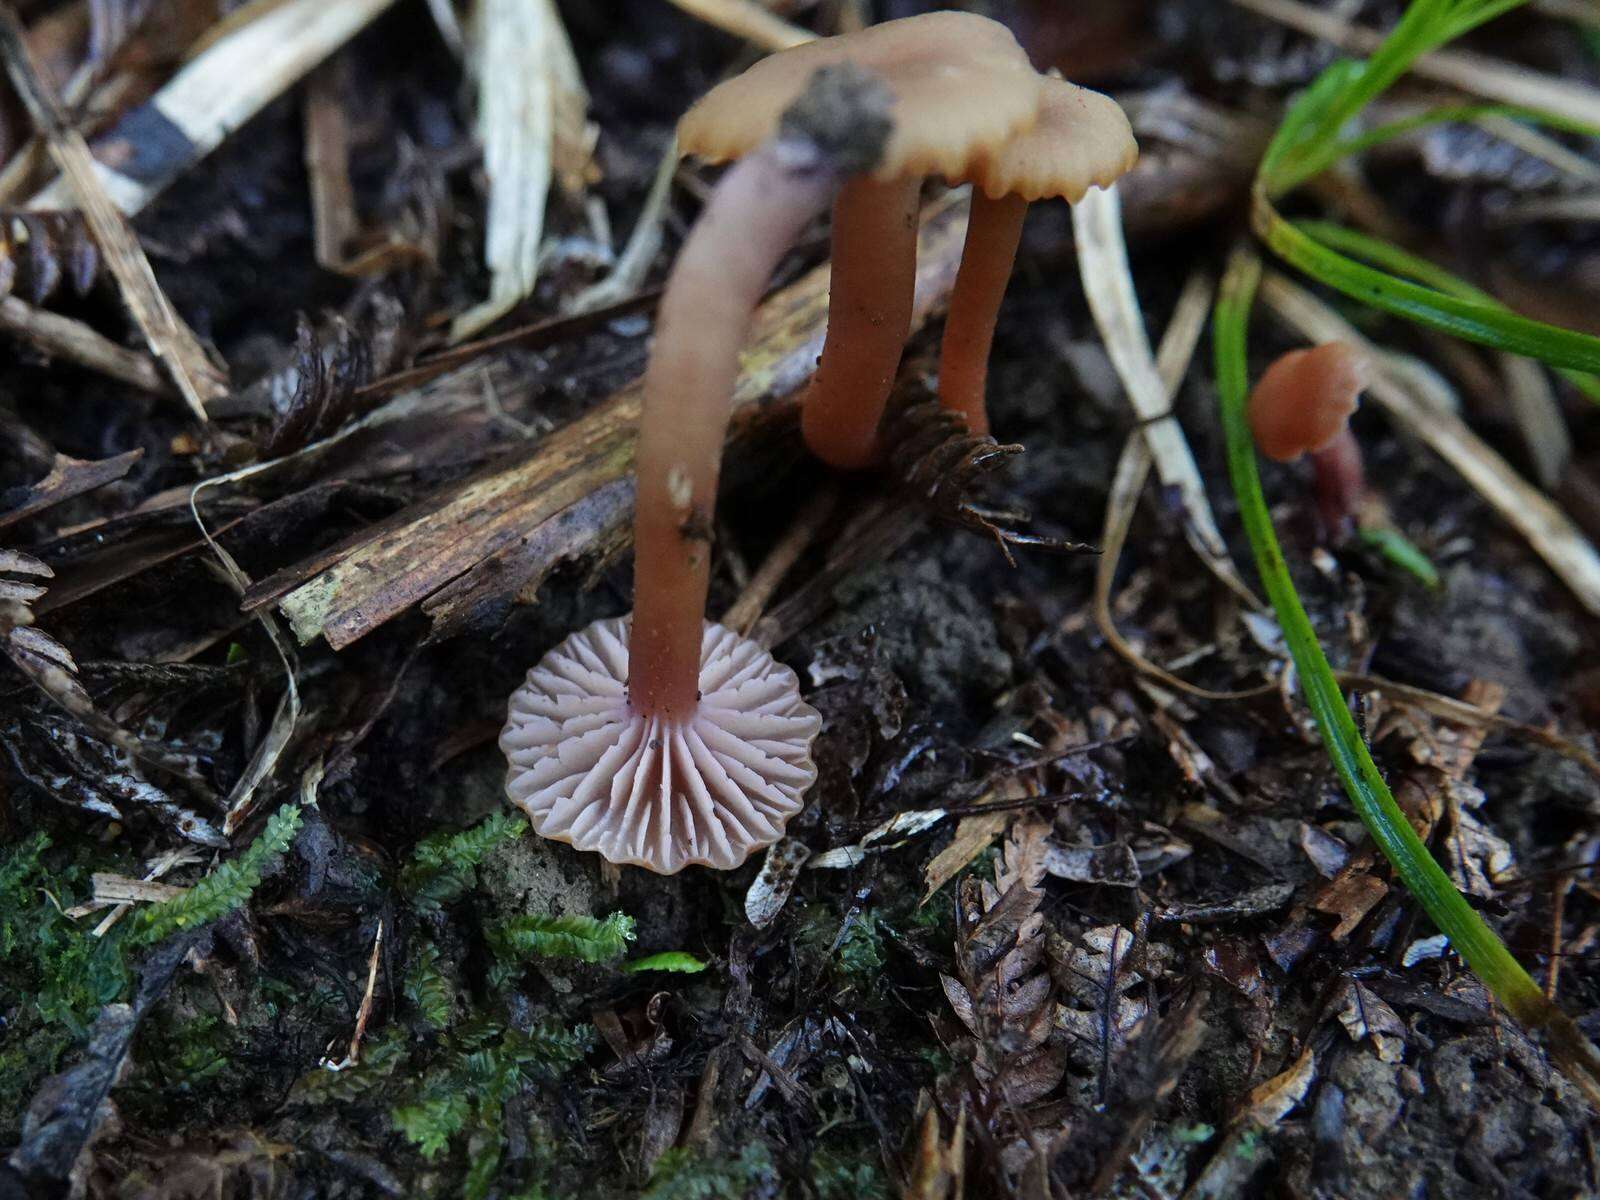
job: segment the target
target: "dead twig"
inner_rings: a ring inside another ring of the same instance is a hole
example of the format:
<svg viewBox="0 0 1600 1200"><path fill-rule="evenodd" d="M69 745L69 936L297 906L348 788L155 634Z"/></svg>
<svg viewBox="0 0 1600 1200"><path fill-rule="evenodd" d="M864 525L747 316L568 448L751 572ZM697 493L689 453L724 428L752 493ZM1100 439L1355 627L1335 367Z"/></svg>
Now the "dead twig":
<svg viewBox="0 0 1600 1200"><path fill-rule="evenodd" d="M788 529L769 553L733 605L722 615L721 624L747 636L785 576L816 538L837 507L841 489L835 481L822 487L808 500Z"/></svg>
<svg viewBox="0 0 1600 1200"><path fill-rule="evenodd" d="M631 472L640 394L636 383L538 442L508 465L500 463L450 487L326 552L267 579L244 598L251 611L276 600L303 642L323 635L334 648L344 647L414 605L425 601L438 637L533 590L559 561L618 550L627 545L632 495ZM736 442L793 417L799 387L813 371L825 323L828 269L823 266L769 298L757 312L745 369L737 388L732 436ZM919 326L942 307L953 280L964 232L965 205L947 202L935 205L925 219L919 257L915 319Z"/></svg>
<svg viewBox="0 0 1600 1200"><path fill-rule="evenodd" d="M149 355L129 350L98 333L83 322L33 307L15 296L0 297L0 327L44 353L130 385L143 391L161 395L171 393L172 384Z"/></svg>
<svg viewBox="0 0 1600 1200"><path fill-rule="evenodd" d="M750 0L670 0L674 5L687 13L732 35L742 38L764 51L777 52L814 40L815 35L778 17Z"/></svg>

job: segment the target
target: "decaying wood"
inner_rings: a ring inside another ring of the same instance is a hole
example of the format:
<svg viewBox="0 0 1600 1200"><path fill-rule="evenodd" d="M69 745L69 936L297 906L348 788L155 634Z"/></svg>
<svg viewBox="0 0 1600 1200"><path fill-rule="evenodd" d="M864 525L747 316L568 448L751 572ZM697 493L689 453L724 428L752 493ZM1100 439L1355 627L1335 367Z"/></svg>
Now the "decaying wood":
<svg viewBox="0 0 1600 1200"><path fill-rule="evenodd" d="M42 81L30 57L23 28L10 7L0 7L0 48L8 74L76 200L111 275L116 279L123 299L153 354L163 362L197 419L206 420L205 404L227 390L226 374L211 362L198 340L167 299L133 231L106 192L96 172L96 164L82 135L69 124L50 88Z"/></svg>
<svg viewBox="0 0 1600 1200"><path fill-rule="evenodd" d="M424 600L438 637L458 630L472 617L504 608L513 598L528 598L558 561L626 545L632 498L631 472L641 391L637 382L542 440L511 464L498 464L450 487L330 550L268 578L245 594L245 607L252 610L276 599L302 643L323 635L334 648L341 648ZM735 402L734 443L795 416L798 387L813 371L825 327L829 270L824 265L770 297L758 310ZM942 307L952 283L964 235L966 204L949 200L934 207L925 218L920 243L914 318L918 328Z"/></svg>
<svg viewBox="0 0 1600 1200"><path fill-rule="evenodd" d="M41 479L28 486L15 504L0 513L0 530L36 514L58 503L124 477L145 452L141 449L135 449L116 456L98 461L85 461L57 454L49 472Z"/></svg>

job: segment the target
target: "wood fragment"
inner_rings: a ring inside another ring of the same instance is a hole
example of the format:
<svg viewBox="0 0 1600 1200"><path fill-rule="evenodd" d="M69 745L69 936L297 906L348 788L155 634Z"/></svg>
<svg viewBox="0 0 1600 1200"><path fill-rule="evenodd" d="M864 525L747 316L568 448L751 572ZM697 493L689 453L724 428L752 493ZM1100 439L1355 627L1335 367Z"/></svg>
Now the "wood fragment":
<svg viewBox="0 0 1600 1200"><path fill-rule="evenodd" d="M336 57L312 73L307 81L304 109L304 157L307 173L313 221L315 259L324 269L338 273L345 269L347 250L359 227L349 169L350 136L349 121L344 106L344 87L348 74L343 60Z"/></svg>
<svg viewBox="0 0 1600 1200"><path fill-rule="evenodd" d="M0 530L45 510L56 504L122 478L143 456L143 448L137 448L111 458L93 461L80 460L58 453L50 470L43 478L25 488L16 504L0 513Z"/></svg>
<svg viewBox="0 0 1600 1200"><path fill-rule="evenodd" d="M52 91L40 77L28 51L24 30L10 6L0 6L0 52L11 80L69 186L129 310L153 354L164 364L197 419L206 421L205 404L227 390L226 374L210 361L197 338L167 300L135 235L104 189L85 139L68 122Z"/></svg>
<svg viewBox="0 0 1600 1200"><path fill-rule="evenodd" d="M499 463L426 499L310 561L283 570L248 592L244 607L252 610L276 599L302 643L321 635L338 650L425 599L438 637L460 629L473 616L530 593L558 562L603 547L615 550L627 544L632 494L631 472L640 393L636 383L535 444L508 465ZM829 268L822 266L769 298L757 312L735 401L734 442L795 419L799 388L814 368L825 324ZM918 327L942 307L954 278L965 225L965 204L948 200L933 207L924 220L919 256L915 317Z"/></svg>
<svg viewBox="0 0 1600 1200"><path fill-rule="evenodd" d="M789 571L815 539L836 508L839 498L839 485L830 482L819 489L800 510L789 528L770 552L733 605L723 615L720 623L742 635L747 635Z"/></svg>
<svg viewBox="0 0 1600 1200"><path fill-rule="evenodd" d="M0 328L32 345L41 352L130 385L142 391L162 395L170 393L173 385L149 355L129 350L98 333L83 322L35 307L14 296L0 297Z"/></svg>
<svg viewBox="0 0 1600 1200"><path fill-rule="evenodd" d="M768 52L777 52L814 40L815 35L786 21L750 0L670 0L674 5L685 12L734 36L739 37Z"/></svg>

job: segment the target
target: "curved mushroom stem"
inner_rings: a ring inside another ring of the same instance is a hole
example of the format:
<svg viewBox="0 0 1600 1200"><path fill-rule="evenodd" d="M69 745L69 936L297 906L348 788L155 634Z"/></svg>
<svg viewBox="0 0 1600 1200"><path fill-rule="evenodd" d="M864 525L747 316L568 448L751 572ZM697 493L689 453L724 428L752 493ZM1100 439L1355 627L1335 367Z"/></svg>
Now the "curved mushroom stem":
<svg viewBox="0 0 1600 1200"><path fill-rule="evenodd" d="M964 414L970 434L985 437L989 432L985 396L988 363L999 311L1014 263L1029 202L1015 194L993 200L975 186L962 258L951 296L941 347L939 390L941 407Z"/></svg>
<svg viewBox="0 0 1600 1200"><path fill-rule="evenodd" d="M802 433L810 450L832 466L850 470L870 465L878 455L877 431L910 330L915 280L919 178L881 182L863 177L850 180L840 191L833 214L833 259L827 334L817 372L802 408Z"/></svg>
<svg viewBox="0 0 1600 1200"><path fill-rule="evenodd" d="M780 139L768 142L730 168L718 183L678 257L660 305L655 342L645 378L637 458L635 606L630 643L629 701L634 711L671 718L689 717L697 702L703 624L708 590L713 507L740 354L755 309L780 259L807 224L825 210L839 178L836 164L811 144Z"/></svg>
<svg viewBox="0 0 1600 1200"><path fill-rule="evenodd" d="M1331 541L1338 543L1347 537L1365 499L1366 489L1361 451L1352 431L1346 425L1329 443L1310 453L1318 511L1326 534Z"/></svg>

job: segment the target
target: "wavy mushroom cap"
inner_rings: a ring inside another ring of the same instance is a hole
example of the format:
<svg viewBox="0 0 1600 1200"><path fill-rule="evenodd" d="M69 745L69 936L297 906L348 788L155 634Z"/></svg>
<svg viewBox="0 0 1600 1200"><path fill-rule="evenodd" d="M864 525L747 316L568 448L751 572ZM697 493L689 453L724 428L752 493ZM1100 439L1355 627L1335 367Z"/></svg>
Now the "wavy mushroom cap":
<svg viewBox="0 0 1600 1200"><path fill-rule="evenodd" d="M682 118L677 129L681 151L716 163L740 157L777 131L781 114L798 98L817 69L847 62L878 72L896 96L891 112L894 128L876 174L882 180L929 174L958 175L983 155L1032 125L1040 108L1042 80L1009 30L994 20L962 12L938 12L886 22L860 31L813 41L773 55L708 92Z"/></svg>
<svg viewBox="0 0 1600 1200"><path fill-rule="evenodd" d="M704 626L699 679L700 701L692 716L680 722L634 713L627 696L630 618L602 620L571 636L546 655L511 698L500 745L510 762L506 794L527 813L539 835L600 853L609 860L671 875L691 864L732 870L756 850L778 841L817 775L810 748L821 724L819 713L801 699L798 678L759 645L709 621Z"/></svg>
<svg viewBox="0 0 1600 1200"><path fill-rule="evenodd" d="M1128 118L1118 104L1109 97L1053 77L1042 78L1043 98L1034 127L1009 139L999 150L983 156L953 182L971 182L995 200L1012 194L1030 202L1060 197L1076 204L1091 186L1106 187L1131 169L1138 157L1138 148Z"/></svg>
<svg viewBox="0 0 1600 1200"><path fill-rule="evenodd" d="M1367 383L1367 366L1364 357L1348 343L1338 341L1285 353L1271 363L1250 393L1247 415L1258 450L1275 461L1287 461L1328 446L1346 427L1349 419L1359 406L1359 398Z"/></svg>

